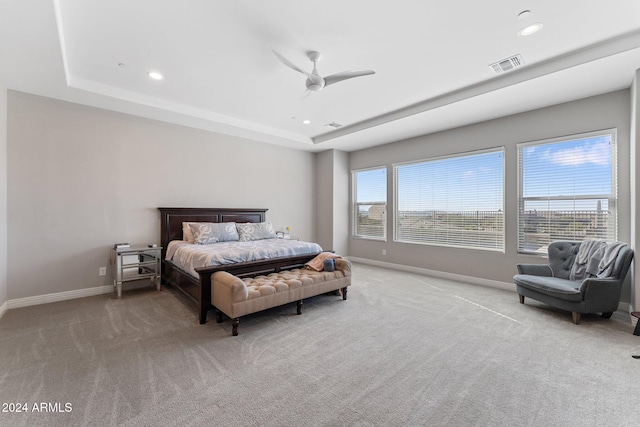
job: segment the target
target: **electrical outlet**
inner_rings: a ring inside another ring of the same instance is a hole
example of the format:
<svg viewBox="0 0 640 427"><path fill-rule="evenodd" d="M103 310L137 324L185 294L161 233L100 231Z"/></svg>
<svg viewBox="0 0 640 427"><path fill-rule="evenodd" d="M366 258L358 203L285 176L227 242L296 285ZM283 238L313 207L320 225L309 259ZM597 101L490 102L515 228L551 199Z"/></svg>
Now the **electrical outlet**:
<svg viewBox="0 0 640 427"><path fill-rule="evenodd" d="M107 271L106 267L100 267L99 270L99 276L106 276Z"/></svg>
<svg viewBox="0 0 640 427"><path fill-rule="evenodd" d="M387 252L386 249L383 249L382 251L382 255L385 256L386 256Z"/></svg>

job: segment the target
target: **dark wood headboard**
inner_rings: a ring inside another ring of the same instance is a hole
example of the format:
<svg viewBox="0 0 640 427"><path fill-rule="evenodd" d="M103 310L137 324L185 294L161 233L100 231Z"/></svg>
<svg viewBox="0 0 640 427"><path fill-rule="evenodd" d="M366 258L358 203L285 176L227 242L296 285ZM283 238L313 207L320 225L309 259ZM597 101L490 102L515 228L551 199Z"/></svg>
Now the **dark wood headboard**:
<svg viewBox="0 0 640 427"><path fill-rule="evenodd" d="M266 209L256 209L252 208L246 209L218 208L173 208L161 207L157 209L161 212L161 236L160 241L162 248L162 259L164 259L168 243L173 240L182 240L183 236L182 227L182 222L210 222L214 223L225 222L250 222L254 223L266 221Z"/></svg>

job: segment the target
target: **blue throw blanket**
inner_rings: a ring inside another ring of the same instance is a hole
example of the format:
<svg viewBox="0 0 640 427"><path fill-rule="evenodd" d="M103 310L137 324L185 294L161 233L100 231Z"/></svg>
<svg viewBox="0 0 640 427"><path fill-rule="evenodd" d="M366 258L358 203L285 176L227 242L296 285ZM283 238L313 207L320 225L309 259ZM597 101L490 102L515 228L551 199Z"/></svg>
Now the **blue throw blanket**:
<svg viewBox="0 0 640 427"><path fill-rule="evenodd" d="M582 242L579 249L570 272L570 280L582 280L586 278L594 277L601 278L610 277L613 270L614 262L620 250L627 245L621 242L608 243L604 241L596 240L587 240Z"/></svg>

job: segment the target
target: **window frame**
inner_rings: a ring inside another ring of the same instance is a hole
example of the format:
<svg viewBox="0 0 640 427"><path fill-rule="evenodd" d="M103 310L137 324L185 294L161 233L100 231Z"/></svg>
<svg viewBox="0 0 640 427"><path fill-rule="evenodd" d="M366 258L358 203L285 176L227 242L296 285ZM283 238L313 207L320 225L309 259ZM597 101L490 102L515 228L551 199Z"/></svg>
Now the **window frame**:
<svg viewBox="0 0 640 427"><path fill-rule="evenodd" d="M441 156L420 159L396 163L392 164L393 170L393 199L394 203L393 212L393 241L399 243L422 245L440 247L447 247L459 249L487 251L501 253L505 253L506 243L506 215L505 211L506 199L506 150L505 146L497 146L483 149L454 153ZM502 159L500 171L502 178L502 199L501 208L496 212L501 212L501 248L496 248L458 244L449 244L442 242L436 242L420 241L399 239L398 224L398 219L400 218L399 209L398 168L404 166L438 161L472 156L485 154L487 153L502 153Z"/></svg>
<svg viewBox="0 0 640 427"><path fill-rule="evenodd" d="M352 202L351 207L351 237L355 239L366 240L382 241L386 242L388 235L388 167L385 165L382 165L359 169L355 169L351 171L351 198ZM358 184L357 175L358 173L370 171L374 171L377 170L384 170L385 174L385 182L384 186L385 194L385 201L357 201L357 194ZM360 205L379 205L384 206L384 220L382 221L383 227L383 236L377 236L358 234L358 223L357 219Z"/></svg>
<svg viewBox="0 0 640 427"><path fill-rule="evenodd" d="M572 197L576 199L588 200L607 199L607 211L613 215L612 233L608 237L614 240L618 238L619 224L618 197L618 158L617 127L599 130L519 143L516 145L517 151L517 213L516 220L517 234L516 246L518 254L546 257L548 252L537 250L538 251L527 250L522 239L525 233L522 228L523 216L527 213L524 207L526 200L567 200ZM578 197L574 195L524 197L524 176L522 152L524 148L530 147L564 143L598 137L601 136L610 136L611 152L611 194L589 194Z"/></svg>

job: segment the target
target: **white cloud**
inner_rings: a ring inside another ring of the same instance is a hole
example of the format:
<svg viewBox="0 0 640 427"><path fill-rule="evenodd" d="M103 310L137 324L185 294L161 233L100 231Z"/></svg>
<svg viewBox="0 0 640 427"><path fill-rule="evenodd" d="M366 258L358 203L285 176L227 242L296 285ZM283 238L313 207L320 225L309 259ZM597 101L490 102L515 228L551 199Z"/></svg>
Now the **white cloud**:
<svg viewBox="0 0 640 427"><path fill-rule="evenodd" d="M551 162L565 166L575 166L589 163L604 166L610 165L611 161L611 150L610 145L606 142L599 142L587 145L580 147L576 147L554 151L553 149L547 150L544 157Z"/></svg>

